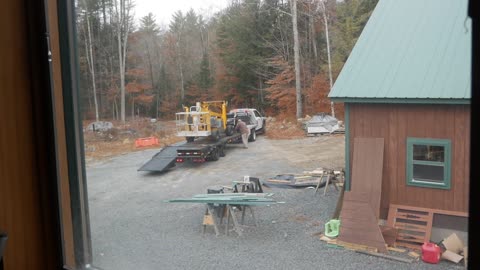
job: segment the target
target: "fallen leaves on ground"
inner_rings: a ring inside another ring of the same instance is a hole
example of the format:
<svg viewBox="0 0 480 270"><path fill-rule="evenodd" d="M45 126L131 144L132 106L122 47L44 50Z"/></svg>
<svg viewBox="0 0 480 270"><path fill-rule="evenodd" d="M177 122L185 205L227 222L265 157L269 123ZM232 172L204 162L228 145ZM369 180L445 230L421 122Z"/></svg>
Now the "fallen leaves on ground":
<svg viewBox="0 0 480 270"><path fill-rule="evenodd" d="M100 132L87 131L85 129L91 121L84 121L84 133L85 157L87 162L102 160L127 153L149 149L161 148L165 146L177 143L185 140L185 138L176 136L176 129L174 121L157 121L152 123L149 118L140 118L123 124L119 121L112 121L114 128L108 131ZM278 120L274 118L268 118L266 128L266 137L269 139L295 139L305 137L305 131L301 128L303 124L285 120ZM144 147L135 147L135 140L139 138L151 137L151 135L159 139L159 145L148 146Z"/></svg>
<svg viewBox="0 0 480 270"><path fill-rule="evenodd" d="M284 120L278 120L274 118L268 118L266 126L266 134L267 138L272 139L296 139L305 137L305 131L302 127L302 124L296 122Z"/></svg>

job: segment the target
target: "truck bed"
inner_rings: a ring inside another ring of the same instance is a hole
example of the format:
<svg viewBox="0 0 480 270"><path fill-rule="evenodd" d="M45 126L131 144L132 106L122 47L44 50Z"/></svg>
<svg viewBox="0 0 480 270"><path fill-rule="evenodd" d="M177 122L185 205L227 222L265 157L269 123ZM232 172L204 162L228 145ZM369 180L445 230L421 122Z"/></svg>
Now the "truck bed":
<svg viewBox="0 0 480 270"><path fill-rule="evenodd" d="M232 143L238 141L241 137L241 133L236 133L232 135L220 138L217 142L209 138L200 138L192 142L186 142L180 145L174 146L167 146L163 148L157 153L153 156L151 160L145 163L138 171L142 171L161 172L165 171L175 166L176 160L178 156L178 152L187 152L191 153L195 152L208 153L214 149L223 148L224 145L228 143ZM200 155L194 155L190 154L188 155L182 155L181 158L190 158L195 157ZM222 150L221 156L223 156L223 149Z"/></svg>
<svg viewBox="0 0 480 270"><path fill-rule="evenodd" d="M235 141L240 139L242 134L238 133L234 133L233 135L220 138L218 141L216 141L208 137L202 138L197 138L195 141L191 142L187 142L183 144L178 146L179 151L180 150L187 149L193 149L200 150L206 147L217 146L223 144L235 142Z"/></svg>

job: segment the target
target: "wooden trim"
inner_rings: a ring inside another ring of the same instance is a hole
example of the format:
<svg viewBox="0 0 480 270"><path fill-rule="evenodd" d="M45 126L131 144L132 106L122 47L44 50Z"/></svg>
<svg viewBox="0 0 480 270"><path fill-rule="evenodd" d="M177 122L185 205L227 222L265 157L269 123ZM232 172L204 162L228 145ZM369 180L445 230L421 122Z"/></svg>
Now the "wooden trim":
<svg viewBox="0 0 480 270"><path fill-rule="evenodd" d="M344 112L345 114L344 118L345 122L345 191L350 191L351 189L350 165L350 112L349 105L347 102L344 106L345 110Z"/></svg>
<svg viewBox="0 0 480 270"><path fill-rule="evenodd" d="M57 177L55 158L54 135L50 72L48 57L48 44L46 36L46 10L43 1L28 1L6 0L0 2L0 26L3 37L9 42L0 52L1 65L0 70L2 96L0 100L0 112L1 118L0 135L0 229L8 233L9 240L4 259L6 269L24 270L29 269L60 269L62 265L62 258L60 232L60 223L58 214Z"/></svg>
<svg viewBox="0 0 480 270"><path fill-rule="evenodd" d="M86 182L86 173L84 157L84 148L81 117L80 114L78 80L78 57L76 43L75 8L73 1L57 1L58 8L57 11L60 51L61 73L63 92L63 107L67 150L70 199L72 207L73 227L73 236L75 251L75 262L78 267L92 264L92 248L89 216L87 187Z"/></svg>
<svg viewBox="0 0 480 270"><path fill-rule="evenodd" d="M64 261L65 266L71 268L75 268L75 262L71 203L69 182L68 169L67 149L66 140L63 98L62 78L61 73L60 50L58 26L57 4L57 0L48 0L48 19L52 60L53 95L54 105L55 129L57 165L58 182L59 188L60 212L62 234L62 238Z"/></svg>
<svg viewBox="0 0 480 270"><path fill-rule="evenodd" d="M407 137L406 150L406 178L407 185L411 186L415 186L428 188L447 189L449 190L451 187L451 165L452 167L451 159L452 155L451 146L451 140L447 139L419 138ZM413 160L413 144L425 145L444 146L444 162L416 161ZM433 181L427 181L429 180L422 181L413 179L413 164L426 165L443 166L443 181L436 183Z"/></svg>

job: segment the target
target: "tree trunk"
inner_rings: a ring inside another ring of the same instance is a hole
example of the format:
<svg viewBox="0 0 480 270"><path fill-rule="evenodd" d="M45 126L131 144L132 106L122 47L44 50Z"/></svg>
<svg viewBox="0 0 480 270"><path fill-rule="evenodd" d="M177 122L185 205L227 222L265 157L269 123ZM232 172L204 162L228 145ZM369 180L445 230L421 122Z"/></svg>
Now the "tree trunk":
<svg viewBox="0 0 480 270"><path fill-rule="evenodd" d="M132 120L136 119L135 118L135 116L134 111L135 113L134 108L134 98L132 98L132 109L131 107L132 111Z"/></svg>
<svg viewBox="0 0 480 270"><path fill-rule="evenodd" d="M115 96L114 101L114 106L115 116L115 120L119 120L118 104L117 99Z"/></svg>
<svg viewBox="0 0 480 270"><path fill-rule="evenodd" d="M320 1L322 7L323 19L324 21L326 38L327 48L328 63L329 73L330 91L331 91L333 87L333 83L331 67L331 59L330 48L329 37L328 26L328 22L326 14L326 8L324 3L323 0ZM330 103L331 107L331 113L334 118L335 116L335 112L334 105L333 101Z"/></svg>
<svg viewBox="0 0 480 270"><path fill-rule="evenodd" d="M177 64L179 69L181 84L181 101L183 104L185 94L184 83L184 77L182 65L181 61L181 57L179 45L179 41L178 40L176 44L177 50Z"/></svg>
<svg viewBox="0 0 480 270"><path fill-rule="evenodd" d="M311 35L310 33L312 45L314 57L314 60L315 70L314 70L316 73L318 55L317 50L316 42L315 27L314 28L315 19L312 15L311 17L310 24L310 29Z"/></svg>
<svg viewBox="0 0 480 270"><path fill-rule="evenodd" d="M263 108L264 100L263 85L263 81L261 77L259 75L259 85L260 87L259 86L260 101Z"/></svg>
<svg viewBox="0 0 480 270"><path fill-rule="evenodd" d="M121 42L121 38L119 33L117 40L118 41L119 59L119 63L120 83L120 92L121 100L120 104L121 110L121 120L124 124L125 122L125 76L124 69L122 63L122 57Z"/></svg>
<svg viewBox="0 0 480 270"><path fill-rule="evenodd" d="M153 90L156 90L156 94L157 104L156 108L157 108L156 118L158 118L158 106L159 92L157 86L155 85L153 71L153 67L150 53L149 49L148 44L146 41L145 44L147 52L147 57L149 66L150 76L152 87Z"/></svg>
<svg viewBox="0 0 480 270"><path fill-rule="evenodd" d="M297 23L297 11L296 0L291 0L292 8L292 19L294 38L294 51L295 73L296 96L296 103L297 107L296 114L297 119L302 117L302 104L301 85L300 76L299 43Z"/></svg>
<svg viewBox="0 0 480 270"><path fill-rule="evenodd" d="M94 61L92 39L90 23L88 7L85 0L83 0L83 4L85 5L85 19L87 23L87 31L85 40L87 61L92 78L92 87L94 100L95 114L95 118L98 123L99 119L98 102L97 100L96 85L95 66Z"/></svg>
<svg viewBox="0 0 480 270"><path fill-rule="evenodd" d="M117 37L118 52L119 62L120 84L121 105L121 120L124 124L125 122L125 73L126 53L128 37L129 32L130 28L129 19L129 14L131 7L131 0L114 0L114 6L116 15Z"/></svg>
<svg viewBox="0 0 480 270"><path fill-rule="evenodd" d="M185 94L184 83L184 78L182 65L179 61L178 64L179 68L181 83L181 100L183 104Z"/></svg>

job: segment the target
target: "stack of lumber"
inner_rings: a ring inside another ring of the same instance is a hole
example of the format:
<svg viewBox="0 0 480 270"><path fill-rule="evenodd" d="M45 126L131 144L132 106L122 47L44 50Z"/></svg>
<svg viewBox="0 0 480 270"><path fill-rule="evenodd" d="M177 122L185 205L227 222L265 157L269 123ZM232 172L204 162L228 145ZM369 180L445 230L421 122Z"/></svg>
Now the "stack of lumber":
<svg viewBox="0 0 480 270"><path fill-rule="evenodd" d="M218 204L241 205L269 205L273 204L282 203L272 199L273 193L222 193L218 194L200 194L196 195L191 198L181 198L166 200L163 202L174 203L209 203Z"/></svg>

